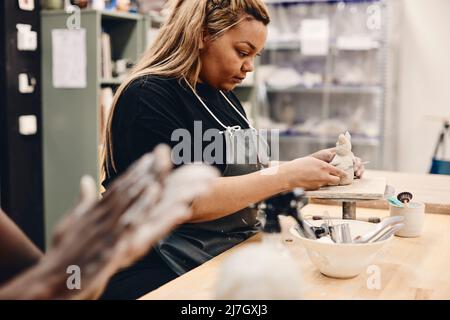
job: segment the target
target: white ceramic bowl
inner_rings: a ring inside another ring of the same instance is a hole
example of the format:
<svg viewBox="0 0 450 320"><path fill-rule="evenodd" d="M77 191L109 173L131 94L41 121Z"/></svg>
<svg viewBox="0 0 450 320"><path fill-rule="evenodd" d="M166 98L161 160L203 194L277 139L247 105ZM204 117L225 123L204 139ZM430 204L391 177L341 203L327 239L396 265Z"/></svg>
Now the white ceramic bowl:
<svg viewBox="0 0 450 320"><path fill-rule="evenodd" d="M319 270L324 275L335 278L350 278L355 277L361 273L366 271L366 269L372 262L375 256L382 246L392 239L392 236L388 239L379 242L356 244L329 243L305 238L298 233L293 226L290 231L295 237L299 238L301 243L306 249L308 255L312 262ZM376 224L361 221L351 220L333 220L333 224L348 223L352 239L359 235L363 235L375 228ZM318 220L309 222L316 226L320 226L325 221Z"/></svg>

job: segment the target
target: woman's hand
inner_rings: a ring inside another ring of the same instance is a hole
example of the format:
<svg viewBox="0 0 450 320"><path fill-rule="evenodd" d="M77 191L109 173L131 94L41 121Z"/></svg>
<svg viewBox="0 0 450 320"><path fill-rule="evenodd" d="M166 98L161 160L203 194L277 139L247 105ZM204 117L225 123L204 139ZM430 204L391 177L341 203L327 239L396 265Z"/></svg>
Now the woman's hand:
<svg viewBox="0 0 450 320"><path fill-rule="evenodd" d="M132 263L138 258L146 254L151 246L173 228L174 226L185 222L192 217L192 211L191 204L197 197L208 193L212 183L218 176L218 171L212 167L201 164L193 164L191 165L185 165L171 173L165 180L164 187L158 202L145 217L133 221L134 230L131 235L125 238L121 244L121 250L119 254L121 267L124 267Z"/></svg>
<svg viewBox="0 0 450 320"><path fill-rule="evenodd" d="M335 167L324 161L311 156L300 158L290 161L279 166L279 168L282 178L287 182L287 189L291 190L292 189L298 187L308 190L314 190L327 185L335 185L339 183L341 176L344 176L345 172Z"/></svg>
<svg viewBox="0 0 450 320"><path fill-rule="evenodd" d="M353 160L354 170L354 174L356 178L362 178L363 174L365 170L364 164L363 163L361 159L361 158L355 156Z"/></svg>
<svg viewBox="0 0 450 320"><path fill-rule="evenodd" d="M324 149L316 152L312 154L311 153L311 157L330 163L336 154L336 147L332 147L334 148ZM354 166L355 177L358 178L362 178L365 168L362 162L361 158L355 156L353 160Z"/></svg>

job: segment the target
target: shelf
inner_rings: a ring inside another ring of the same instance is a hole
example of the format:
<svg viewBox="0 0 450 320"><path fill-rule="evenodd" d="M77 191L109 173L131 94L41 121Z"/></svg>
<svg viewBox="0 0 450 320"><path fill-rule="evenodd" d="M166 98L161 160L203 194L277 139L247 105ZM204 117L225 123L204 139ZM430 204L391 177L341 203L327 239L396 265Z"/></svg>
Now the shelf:
<svg viewBox="0 0 450 320"><path fill-rule="evenodd" d="M127 20L138 21L142 19L142 15L136 13L132 13L113 11L100 11L101 15L103 19L108 20Z"/></svg>
<svg viewBox="0 0 450 320"><path fill-rule="evenodd" d="M264 51L297 51L301 54L301 44L299 40L294 39L291 41L267 42L264 48ZM338 51L342 51L365 52L373 50L379 50L382 44L380 41L374 40L371 46L365 46L357 47L355 44L353 47L350 45L345 46L341 44L338 46L334 40L330 43L329 49ZM315 56L313 55L308 57L326 57L326 55L321 55Z"/></svg>
<svg viewBox="0 0 450 320"><path fill-rule="evenodd" d="M328 87L324 86L319 86L310 88L302 86L296 86L288 88L281 88L267 87L267 92L272 93L282 92L287 93L323 93L327 91L331 93L350 94L378 94L382 92L382 87L378 86L361 86L337 85L333 85Z"/></svg>
<svg viewBox="0 0 450 320"><path fill-rule="evenodd" d="M290 131L291 132L282 131L280 134L280 140L296 140L307 143L317 143L334 144L336 141L336 137L318 136L307 135ZM352 140L351 138L352 145L360 145L371 146L375 147L379 145L380 139L376 137L368 137L352 135Z"/></svg>
<svg viewBox="0 0 450 320"><path fill-rule="evenodd" d="M52 10L44 9L42 10L41 11L41 15L46 16L54 16L65 15L69 15L72 13L68 13L64 10ZM82 10L81 12L89 11L94 12L94 10Z"/></svg>
<svg viewBox="0 0 450 320"><path fill-rule="evenodd" d="M267 42L264 48L264 50L291 50L300 51L301 45L300 46L300 41L294 41L284 42L279 41L281 42Z"/></svg>
<svg viewBox="0 0 450 320"><path fill-rule="evenodd" d="M144 17L141 15L136 13L132 13L115 11L102 11L90 9L81 9L81 14L99 14L105 20L118 20L139 21ZM72 13L69 13L64 10L42 10L41 13L42 15L49 16L56 15L54 16L63 15L69 15Z"/></svg>

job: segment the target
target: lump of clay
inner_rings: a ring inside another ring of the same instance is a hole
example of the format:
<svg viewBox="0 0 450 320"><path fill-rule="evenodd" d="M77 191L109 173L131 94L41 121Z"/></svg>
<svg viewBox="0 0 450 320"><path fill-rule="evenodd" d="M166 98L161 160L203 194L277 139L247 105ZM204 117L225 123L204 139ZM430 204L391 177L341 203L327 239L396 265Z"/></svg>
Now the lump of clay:
<svg viewBox="0 0 450 320"><path fill-rule="evenodd" d="M337 141L336 146L336 154L330 164L345 171L345 176L341 178L339 185L348 185L353 183L354 175L354 166L353 168L354 160L354 155L352 152L351 137L348 131L344 134L340 134Z"/></svg>
<svg viewBox="0 0 450 320"><path fill-rule="evenodd" d="M303 285L300 268L287 251L277 249L270 245L258 243L259 244L252 244L238 250L225 260L221 268L215 294L215 299L228 300L267 300L290 299L301 299L303 295L302 285Z"/></svg>

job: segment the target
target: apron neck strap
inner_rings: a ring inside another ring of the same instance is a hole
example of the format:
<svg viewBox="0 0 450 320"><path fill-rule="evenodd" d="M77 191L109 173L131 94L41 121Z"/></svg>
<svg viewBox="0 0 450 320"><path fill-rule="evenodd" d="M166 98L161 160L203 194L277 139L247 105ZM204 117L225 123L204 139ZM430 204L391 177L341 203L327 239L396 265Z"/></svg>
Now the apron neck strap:
<svg viewBox="0 0 450 320"><path fill-rule="evenodd" d="M215 120L228 132L233 133L237 131L242 129L241 126L237 125L233 126L227 126L220 121L215 115L208 107L186 79L187 78L183 78L193 93L202 105ZM219 91L228 103L248 125L250 129L254 130L256 133L256 129L250 125L249 121L246 118L233 104L220 89Z"/></svg>

